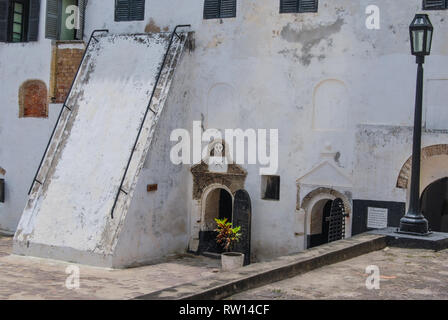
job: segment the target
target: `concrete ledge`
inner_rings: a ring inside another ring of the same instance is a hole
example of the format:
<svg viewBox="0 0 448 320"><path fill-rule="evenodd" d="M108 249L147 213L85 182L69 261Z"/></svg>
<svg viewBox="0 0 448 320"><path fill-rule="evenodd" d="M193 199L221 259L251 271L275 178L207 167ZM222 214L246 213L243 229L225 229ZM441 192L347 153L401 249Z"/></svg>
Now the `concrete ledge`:
<svg viewBox="0 0 448 320"><path fill-rule="evenodd" d="M172 287L134 298L140 300L213 300L222 299L234 294L261 286L298 275L320 267L349 259L374 251L379 250L387 246L387 237L383 235L366 234L366 233L351 238L334 242L295 254L281 257L269 262L255 263L231 272L223 272L215 276L200 280L193 283L188 283Z"/></svg>
<svg viewBox="0 0 448 320"><path fill-rule="evenodd" d="M434 232L427 236L420 236L403 234L395 232L397 228L386 228L384 229L376 230L368 232L370 234L382 235L387 236L387 242L389 246L405 248L427 249L439 251L448 248L448 233Z"/></svg>

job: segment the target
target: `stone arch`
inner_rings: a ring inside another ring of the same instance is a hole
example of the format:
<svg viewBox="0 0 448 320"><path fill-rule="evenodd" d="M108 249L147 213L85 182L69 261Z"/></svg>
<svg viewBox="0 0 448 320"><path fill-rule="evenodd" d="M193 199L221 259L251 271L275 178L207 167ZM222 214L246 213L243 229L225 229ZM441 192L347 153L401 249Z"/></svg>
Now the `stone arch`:
<svg viewBox="0 0 448 320"><path fill-rule="evenodd" d="M314 190L309 193L303 198L301 207L306 210L308 209L311 203L315 200L317 196L322 195L320 196L324 195L328 196L333 199L340 198L342 199L346 208L346 213L350 215L351 215L351 205L350 201L346 195L336 190L329 188L325 187L321 187Z"/></svg>
<svg viewBox="0 0 448 320"><path fill-rule="evenodd" d="M27 80L20 86L19 91L19 117L27 117L48 118L48 93L46 85L42 80Z"/></svg>
<svg viewBox="0 0 448 320"><path fill-rule="evenodd" d="M426 160L432 157L439 156L448 156L448 144L436 144L438 145L433 145L422 148L421 153L421 158L422 164ZM411 174L412 158L412 154L404 164L400 170L397 180L396 187L403 189L407 189L410 179ZM448 170L448 165L447 168Z"/></svg>
<svg viewBox="0 0 448 320"><path fill-rule="evenodd" d="M207 224L208 222L206 218L207 200L210 194L214 191L218 189L222 189L228 192L230 195L232 199L232 205L233 207L234 196L236 191L234 192L233 193L231 189L226 186L222 184L216 183L212 183L204 189L201 199L201 213L200 226L200 230L204 230L208 228Z"/></svg>

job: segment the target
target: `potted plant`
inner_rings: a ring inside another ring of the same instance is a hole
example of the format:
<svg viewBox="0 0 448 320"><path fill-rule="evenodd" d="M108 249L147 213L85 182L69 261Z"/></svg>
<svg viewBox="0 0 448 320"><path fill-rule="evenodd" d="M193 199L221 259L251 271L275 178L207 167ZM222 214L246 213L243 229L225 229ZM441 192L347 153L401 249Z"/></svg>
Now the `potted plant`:
<svg viewBox="0 0 448 320"><path fill-rule="evenodd" d="M243 267L244 261L244 254L237 252L231 252L231 250L235 244L239 241L242 235L240 226L234 227L232 225L227 218L221 219L214 218L217 224L217 228L214 230L218 233L216 239L217 243L222 246L225 252L221 254L221 262L223 271L227 271L238 268Z"/></svg>

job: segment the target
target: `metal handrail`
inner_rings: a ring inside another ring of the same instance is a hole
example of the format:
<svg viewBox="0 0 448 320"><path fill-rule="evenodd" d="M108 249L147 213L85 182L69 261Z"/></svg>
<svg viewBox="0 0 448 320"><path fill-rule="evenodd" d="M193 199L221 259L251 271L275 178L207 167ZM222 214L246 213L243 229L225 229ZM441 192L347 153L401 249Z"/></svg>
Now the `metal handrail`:
<svg viewBox="0 0 448 320"><path fill-rule="evenodd" d="M95 33L100 32L109 32L109 29L97 29L92 31L87 45L84 52L76 73L66 97L56 122L49 140L45 149L45 151L42 157L35 175L28 192L28 196L30 194L35 182L38 182L41 186L43 182L37 181L37 177L41 168L46 155L61 117L64 108L66 108L70 111L73 111L66 104L71 92L84 60L92 39Z"/></svg>
<svg viewBox="0 0 448 320"><path fill-rule="evenodd" d="M124 173L117 193L111 211L111 216L112 220L114 217L113 215L120 192L124 192L127 196L128 193L122 189L133 155L146 119L148 112L151 111L155 114L157 113L150 108L157 87L164 67L175 36L180 37L176 32L178 28L191 27L191 25L184 24L186 25L177 25L174 29L171 34L170 41L168 46L162 63L159 69L158 73L148 105L146 110L141 124L136 138Z"/></svg>

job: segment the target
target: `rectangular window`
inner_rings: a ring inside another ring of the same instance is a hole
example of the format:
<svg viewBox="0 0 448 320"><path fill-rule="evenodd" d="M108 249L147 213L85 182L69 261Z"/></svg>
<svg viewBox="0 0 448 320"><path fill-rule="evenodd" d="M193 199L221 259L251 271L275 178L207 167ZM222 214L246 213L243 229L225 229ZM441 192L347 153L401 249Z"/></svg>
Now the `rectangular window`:
<svg viewBox="0 0 448 320"><path fill-rule="evenodd" d="M204 6L203 19L210 19L231 18L236 17L236 0L204 0Z"/></svg>
<svg viewBox="0 0 448 320"><path fill-rule="evenodd" d="M280 200L280 176L262 176L261 179L261 198L265 200Z"/></svg>
<svg viewBox="0 0 448 320"><path fill-rule="evenodd" d="M119 22L120 21L139 21L144 20L145 0L115 0L115 21Z"/></svg>
<svg viewBox="0 0 448 320"><path fill-rule="evenodd" d="M18 42L37 41L38 33L39 18L40 0L0 0L0 42Z"/></svg>
<svg viewBox="0 0 448 320"><path fill-rule="evenodd" d="M47 0L46 15L46 20L45 37L49 39L69 41L70 40L83 40L84 20L86 5L86 0Z"/></svg>
<svg viewBox="0 0 448 320"><path fill-rule="evenodd" d="M25 9L26 11L25 3L17 1L13 1L11 5L12 10L11 15L12 15L11 20L12 25L11 28L12 32L11 33L11 42L21 42L25 41L26 37L25 30L25 21L26 23L25 14Z"/></svg>
<svg viewBox="0 0 448 320"><path fill-rule="evenodd" d="M301 13L314 12L318 12L318 0L280 0L280 13Z"/></svg>
<svg viewBox="0 0 448 320"><path fill-rule="evenodd" d="M423 10L441 10L448 9L448 0L423 0Z"/></svg>

